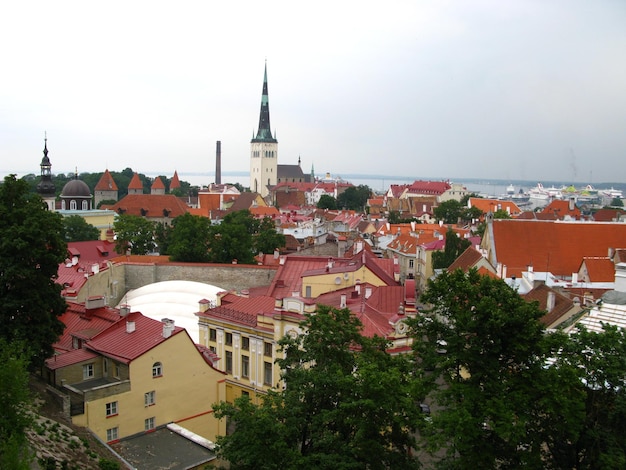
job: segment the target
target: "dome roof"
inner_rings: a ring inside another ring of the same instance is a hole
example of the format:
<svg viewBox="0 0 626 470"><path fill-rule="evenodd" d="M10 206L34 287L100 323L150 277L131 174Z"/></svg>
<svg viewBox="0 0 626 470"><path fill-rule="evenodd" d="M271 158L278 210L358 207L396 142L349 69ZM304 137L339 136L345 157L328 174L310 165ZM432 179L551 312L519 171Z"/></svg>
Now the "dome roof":
<svg viewBox="0 0 626 470"><path fill-rule="evenodd" d="M68 182L63 188L61 195L61 197L71 198L74 197L80 197L91 198L91 193L89 188L86 183L77 179L75 179Z"/></svg>

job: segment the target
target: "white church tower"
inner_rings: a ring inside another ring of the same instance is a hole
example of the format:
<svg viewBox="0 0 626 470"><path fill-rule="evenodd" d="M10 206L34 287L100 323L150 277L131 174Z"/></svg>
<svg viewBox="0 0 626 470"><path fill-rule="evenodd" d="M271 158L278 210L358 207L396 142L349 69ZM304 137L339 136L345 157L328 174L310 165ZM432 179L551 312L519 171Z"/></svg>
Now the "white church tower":
<svg viewBox="0 0 626 470"><path fill-rule="evenodd" d="M269 193L269 187L273 186L277 184L278 154L278 142L271 132L270 125L270 119L268 97L267 74L267 65L265 64L262 98L258 129L256 135L251 141L250 176L250 191L259 193L262 197L266 197Z"/></svg>

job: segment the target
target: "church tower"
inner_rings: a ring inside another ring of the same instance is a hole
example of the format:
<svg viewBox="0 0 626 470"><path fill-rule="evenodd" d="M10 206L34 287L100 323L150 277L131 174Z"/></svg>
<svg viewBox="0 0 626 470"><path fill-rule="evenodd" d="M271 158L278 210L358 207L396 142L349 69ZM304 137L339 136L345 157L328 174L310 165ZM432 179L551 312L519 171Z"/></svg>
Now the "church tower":
<svg viewBox="0 0 626 470"><path fill-rule="evenodd" d="M275 137L271 133L268 97L267 72L267 64L265 64L263 87L258 130L255 136L251 141L250 176L250 187L251 191L259 193L262 197L266 197L269 193L268 186L273 186L277 184L278 156L278 143Z"/></svg>
<svg viewBox="0 0 626 470"><path fill-rule="evenodd" d="M45 139L43 154L44 154L40 165L41 171L41 180L37 185L37 191L51 212L55 210L55 205L56 195L55 186L52 180L51 167L51 163L48 156L47 141L47 135Z"/></svg>

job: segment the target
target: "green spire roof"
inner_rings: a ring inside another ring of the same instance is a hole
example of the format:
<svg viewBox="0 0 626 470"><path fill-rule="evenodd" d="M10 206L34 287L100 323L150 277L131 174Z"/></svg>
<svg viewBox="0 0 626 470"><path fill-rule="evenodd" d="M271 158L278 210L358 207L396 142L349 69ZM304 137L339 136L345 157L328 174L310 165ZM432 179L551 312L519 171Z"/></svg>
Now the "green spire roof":
<svg viewBox="0 0 626 470"><path fill-rule="evenodd" d="M256 136L252 140L252 142L267 142L276 143L277 141L272 135L270 127L270 120L268 96L267 73L267 64L265 64L264 79L263 84L262 99L260 113L258 130Z"/></svg>

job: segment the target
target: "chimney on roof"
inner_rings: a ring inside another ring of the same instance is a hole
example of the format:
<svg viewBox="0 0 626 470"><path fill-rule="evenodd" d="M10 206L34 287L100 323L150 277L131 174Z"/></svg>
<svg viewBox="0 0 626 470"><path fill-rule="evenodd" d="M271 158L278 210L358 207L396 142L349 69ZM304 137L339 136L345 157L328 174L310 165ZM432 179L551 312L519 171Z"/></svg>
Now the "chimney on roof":
<svg viewBox="0 0 626 470"><path fill-rule="evenodd" d="M163 327L163 333L162 331L163 338L169 338L174 330L175 326L175 324L174 320L168 318L164 318L162 319Z"/></svg>
<svg viewBox="0 0 626 470"><path fill-rule="evenodd" d="M130 312L130 305L126 304L122 304L119 309L119 313L121 317L126 317Z"/></svg>
<svg viewBox="0 0 626 470"><path fill-rule="evenodd" d="M211 303L210 300L206 299L201 299L199 302L199 312L206 312L211 307Z"/></svg>
<svg viewBox="0 0 626 470"><path fill-rule="evenodd" d="M346 308L347 304L347 295L345 294L341 294L340 299L340 308Z"/></svg>
<svg viewBox="0 0 626 470"><path fill-rule="evenodd" d="M573 211L575 207L575 199L574 197L570 197L569 199L569 203L568 207L569 211Z"/></svg>
<svg viewBox="0 0 626 470"><path fill-rule="evenodd" d="M217 141L216 144L216 157L215 178L215 183L217 184L221 184L221 141Z"/></svg>
<svg viewBox="0 0 626 470"><path fill-rule="evenodd" d="M547 305L546 309L549 313L550 312L554 309L555 305L555 294L553 291L549 291L547 297Z"/></svg>
<svg viewBox="0 0 626 470"><path fill-rule="evenodd" d="M615 253L615 249L611 247L609 247L608 250L608 255L609 259L613 260Z"/></svg>
<svg viewBox="0 0 626 470"><path fill-rule="evenodd" d="M88 310L104 307L105 305L105 301L104 296L92 296L87 298L85 304L85 308Z"/></svg>
<svg viewBox="0 0 626 470"><path fill-rule="evenodd" d="M578 282L578 274L577 272L573 272L572 275L572 284L577 284Z"/></svg>
<svg viewBox="0 0 626 470"><path fill-rule="evenodd" d="M130 320L126 322L126 331L127 333L131 333L135 331L136 327L135 326L135 321L130 321Z"/></svg>
<svg viewBox="0 0 626 470"><path fill-rule="evenodd" d="M370 287L366 287L365 292L365 299L369 299L369 297L371 297L372 292L372 288Z"/></svg>

